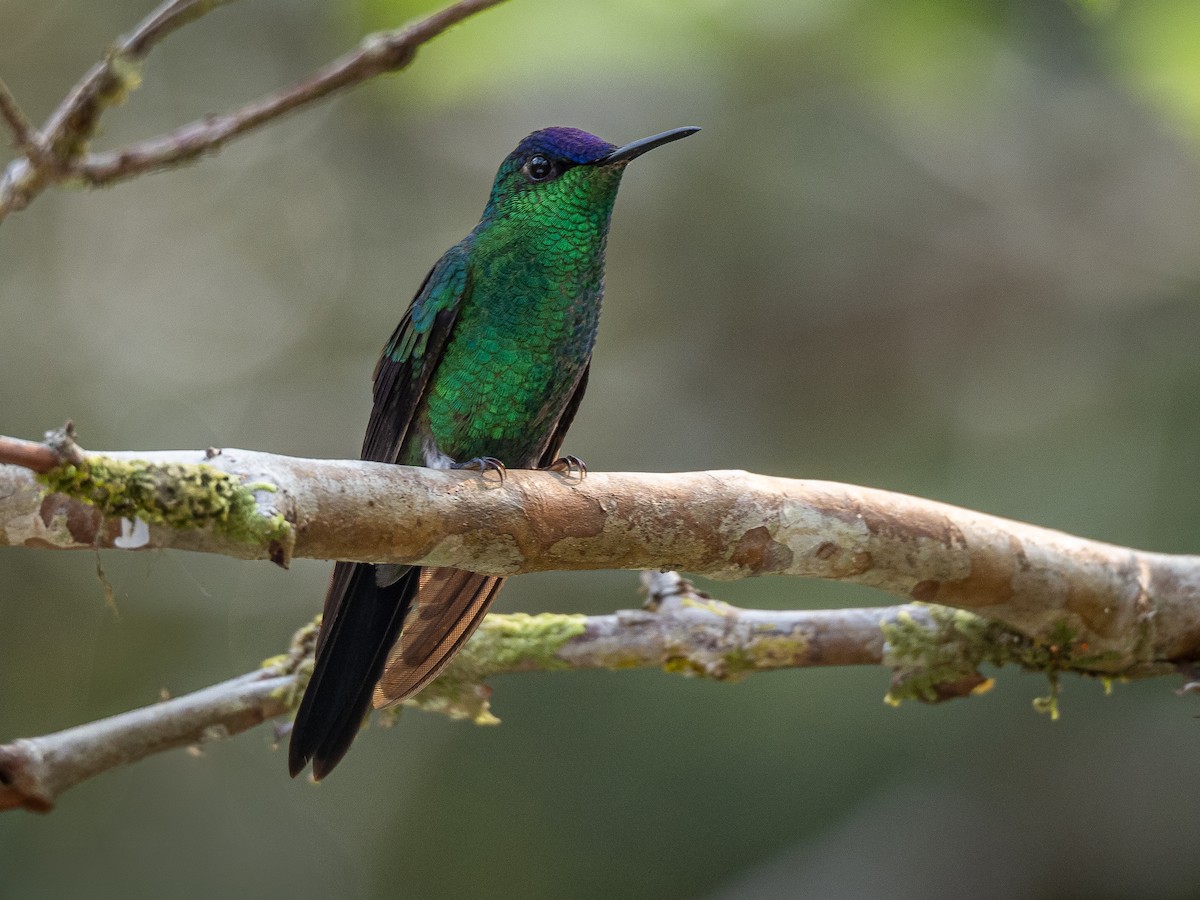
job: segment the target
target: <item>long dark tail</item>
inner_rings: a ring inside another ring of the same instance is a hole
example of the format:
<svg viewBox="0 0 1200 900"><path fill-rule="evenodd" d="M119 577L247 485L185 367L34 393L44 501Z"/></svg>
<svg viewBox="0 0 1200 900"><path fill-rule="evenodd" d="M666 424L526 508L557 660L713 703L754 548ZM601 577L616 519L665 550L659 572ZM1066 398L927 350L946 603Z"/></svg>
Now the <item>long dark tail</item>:
<svg viewBox="0 0 1200 900"><path fill-rule="evenodd" d="M383 587L377 584L374 565L339 562L335 568L327 604L322 631L318 644L314 670L301 703L292 730L289 749L289 771L294 778L311 760L314 780L324 778L348 751L371 705L372 694L418 590L420 568L412 567Z"/></svg>

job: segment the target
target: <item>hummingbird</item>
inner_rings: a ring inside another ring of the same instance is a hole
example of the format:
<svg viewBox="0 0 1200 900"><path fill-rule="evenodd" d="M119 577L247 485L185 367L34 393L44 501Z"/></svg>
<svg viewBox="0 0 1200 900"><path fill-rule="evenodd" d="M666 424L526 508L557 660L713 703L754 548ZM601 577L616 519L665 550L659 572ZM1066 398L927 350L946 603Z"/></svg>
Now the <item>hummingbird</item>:
<svg viewBox="0 0 1200 900"><path fill-rule="evenodd" d="M384 348L373 375L373 405L361 453L363 459L395 464L504 473L507 467L585 472L577 458L558 455L585 391L604 289L605 249L613 206L626 164L646 152L701 130L690 125L617 146L576 128L552 127L529 134L501 163L479 224L432 267ZM383 708L416 694L443 670L481 621L505 579L444 567L337 562L328 588L312 674L292 727L288 767L293 778L311 762L315 781L327 776L348 751L370 707Z"/></svg>

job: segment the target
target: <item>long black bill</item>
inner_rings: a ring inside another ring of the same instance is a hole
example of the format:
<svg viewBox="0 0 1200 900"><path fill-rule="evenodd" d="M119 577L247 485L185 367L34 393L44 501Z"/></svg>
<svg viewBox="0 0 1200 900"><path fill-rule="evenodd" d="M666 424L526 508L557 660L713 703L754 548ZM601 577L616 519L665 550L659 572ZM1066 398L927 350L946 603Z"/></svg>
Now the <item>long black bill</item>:
<svg viewBox="0 0 1200 900"><path fill-rule="evenodd" d="M621 162L627 162L655 148L680 139L700 131L700 127L694 126L686 126L667 131L656 135L637 140L618 148L608 155L596 161L596 164L604 165Z"/></svg>

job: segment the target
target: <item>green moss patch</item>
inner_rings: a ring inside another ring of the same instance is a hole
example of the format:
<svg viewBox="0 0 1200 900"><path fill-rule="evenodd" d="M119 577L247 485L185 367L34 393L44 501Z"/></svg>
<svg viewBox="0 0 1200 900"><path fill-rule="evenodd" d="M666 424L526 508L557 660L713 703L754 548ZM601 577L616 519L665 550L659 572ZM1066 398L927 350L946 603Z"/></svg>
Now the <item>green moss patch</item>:
<svg viewBox="0 0 1200 900"><path fill-rule="evenodd" d="M49 490L95 506L105 517L139 519L151 525L163 525L182 530L208 528L240 543L272 546L272 558L279 547L284 562L295 539L291 525L281 514L263 515L255 499L255 491L275 491L274 486L262 483L244 483L237 477L206 464L159 463L94 456L77 465L65 464L37 477Z"/></svg>
<svg viewBox="0 0 1200 900"><path fill-rule="evenodd" d="M1048 642L1035 641L1002 624L960 609L931 605L928 609L931 621L920 620L906 612L880 626L886 640L884 663L894 670L893 680L885 701L894 706L906 700L934 703L984 692L994 683L978 671L984 662L999 667L1010 664L1045 674L1050 682L1049 695L1033 700L1034 709L1057 719L1059 711L1059 674L1072 669L1088 675L1085 666L1096 659L1065 622L1056 625Z"/></svg>

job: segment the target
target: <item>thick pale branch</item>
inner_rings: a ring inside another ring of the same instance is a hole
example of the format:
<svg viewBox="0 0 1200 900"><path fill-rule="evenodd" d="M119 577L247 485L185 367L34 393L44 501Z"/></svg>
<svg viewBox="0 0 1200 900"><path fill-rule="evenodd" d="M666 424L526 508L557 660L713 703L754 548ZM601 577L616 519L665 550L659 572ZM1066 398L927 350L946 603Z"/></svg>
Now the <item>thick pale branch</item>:
<svg viewBox="0 0 1200 900"><path fill-rule="evenodd" d="M288 556L443 565L502 575L558 569L672 568L723 579L775 574L842 580L876 587L903 598L969 609L1049 644L1068 645L1097 672L1138 674L1138 666L1197 659L1200 644L1200 557L1158 554L1118 547L918 498L855 486L727 472L664 474L590 474L584 481L543 472L511 471L504 482L470 473L438 471L355 461L307 460L239 450L109 454L137 484L156 479L196 484L218 471L251 489L268 528L245 523L235 532L209 527L183 528L176 510L132 514L152 524L136 546L171 547L287 562ZM61 548L130 547L130 512L106 520L96 509L60 495L46 496L30 472L0 466L0 544ZM104 484L105 456L90 456L99 473L91 482ZM205 508L206 499L187 496L187 502ZM154 524L165 517L178 527ZM118 483L104 489L123 494Z"/></svg>

